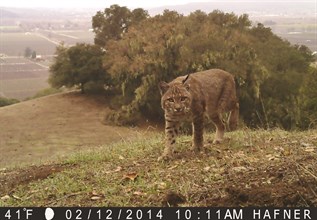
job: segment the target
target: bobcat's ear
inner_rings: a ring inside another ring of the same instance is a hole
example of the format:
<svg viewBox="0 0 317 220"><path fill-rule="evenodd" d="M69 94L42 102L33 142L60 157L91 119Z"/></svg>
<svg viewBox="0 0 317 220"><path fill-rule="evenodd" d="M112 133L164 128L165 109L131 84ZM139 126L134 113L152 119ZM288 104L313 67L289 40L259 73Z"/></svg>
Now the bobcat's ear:
<svg viewBox="0 0 317 220"><path fill-rule="evenodd" d="M182 79L182 83L185 84L185 83L188 79L190 75L189 73L183 81Z"/></svg>
<svg viewBox="0 0 317 220"><path fill-rule="evenodd" d="M182 80L182 82L186 90L189 91L190 89L190 85L187 83L186 82L189 78L190 74L189 74L184 78L186 79Z"/></svg>
<svg viewBox="0 0 317 220"><path fill-rule="evenodd" d="M169 88L169 87L168 83L167 83L163 81L161 81L158 86L159 86L160 92L161 95L165 94L165 93Z"/></svg>

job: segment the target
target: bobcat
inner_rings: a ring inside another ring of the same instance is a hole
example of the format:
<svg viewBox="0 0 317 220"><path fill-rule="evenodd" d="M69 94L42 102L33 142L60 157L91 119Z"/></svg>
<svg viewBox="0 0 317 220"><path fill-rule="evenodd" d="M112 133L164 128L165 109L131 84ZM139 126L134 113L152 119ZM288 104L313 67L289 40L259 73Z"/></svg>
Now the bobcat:
<svg viewBox="0 0 317 220"><path fill-rule="evenodd" d="M213 143L220 143L223 139L225 127L221 118L221 113L230 112L229 119L228 119L230 130L236 129L239 115L239 106L236 95L236 91L234 77L229 73L219 69L213 69L194 73L185 76L180 76L169 83L163 82L158 83L161 95L161 105L165 114L165 148L162 155L159 160L172 158L176 137L179 132L180 122L191 119L192 123L193 137L192 150L197 151L201 150L203 146L203 138L204 116L206 114L216 126L216 134Z"/></svg>

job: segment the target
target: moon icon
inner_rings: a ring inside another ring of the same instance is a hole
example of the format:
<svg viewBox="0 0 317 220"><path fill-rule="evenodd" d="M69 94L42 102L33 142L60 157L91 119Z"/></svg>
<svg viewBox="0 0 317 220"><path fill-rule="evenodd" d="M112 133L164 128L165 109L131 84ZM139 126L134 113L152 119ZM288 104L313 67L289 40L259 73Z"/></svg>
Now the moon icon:
<svg viewBox="0 0 317 220"><path fill-rule="evenodd" d="M46 220L52 220L54 216L54 212L52 208L46 208L45 212L45 216Z"/></svg>

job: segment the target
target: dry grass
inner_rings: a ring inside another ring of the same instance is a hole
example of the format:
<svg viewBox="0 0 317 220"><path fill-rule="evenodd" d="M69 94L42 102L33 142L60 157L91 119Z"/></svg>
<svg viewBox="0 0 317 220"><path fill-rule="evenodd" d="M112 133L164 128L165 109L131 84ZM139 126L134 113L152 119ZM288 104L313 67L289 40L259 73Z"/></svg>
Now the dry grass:
<svg viewBox="0 0 317 220"><path fill-rule="evenodd" d="M0 108L0 123L1 127L0 138L0 147L1 151L0 158L0 168L16 166L28 165L36 163L41 163L61 157L67 157L69 154L90 148L95 148L105 144L109 144L123 139L128 140L132 138L136 135L137 130L121 127L112 127L103 125L102 121L108 110L108 102L107 97L99 96L84 96L75 92L71 92L39 98Z"/></svg>
<svg viewBox="0 0 317 220"><path fill-rule="evenodd" d="M55 165L57 169L53 170L54 166L45 170L42 166L29 168L22 170L8 170L0 173L0 182L5 186L5 190L0 191L1 196L8 195L0 204L4 206L157 206L170 205L195 206L317 206L317 168L317 135L316 130L301 132L287 132L279 130L267 131L260 130L254 131L246 129L226 134L227 138L225 142L219 145L206 144L204 152L196 154L189 151L191 137L183 136L179 139L177 151L173 160L165 162L156 162L162 150L163 134L142 133L133 141L127 141L96 150L75 154L67 160ZM30 170L44 170L48 174L36 178L18 182L19 176ZM207 142L212 140L213 134L206 134ZM15 184L8 186L12 179Z"/></svg>

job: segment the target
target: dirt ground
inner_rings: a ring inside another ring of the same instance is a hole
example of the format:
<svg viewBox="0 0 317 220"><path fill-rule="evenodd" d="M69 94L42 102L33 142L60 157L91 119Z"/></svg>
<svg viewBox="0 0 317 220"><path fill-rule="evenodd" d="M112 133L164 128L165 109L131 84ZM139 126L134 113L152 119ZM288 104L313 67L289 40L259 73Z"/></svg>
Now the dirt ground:
<svg viewBox="0 0 317 220"><path fill-rule="evenodd" d="M109 109L107 97L103 96L85 96L75 92L60 94L22 102L17 104L0 108L0 168L41 163L61 157L65 157L71 152L77 152L92 147L106 147L105 145L116 141L132 139L136 134L137 130L121 127L107 126L102 123L105 115Z"/></svg>
<svg viewBox="0 0 317 220"><path fill-rule="evenodd" d="M270 164L262 164L250 171L228 171L226 183L223 187L226 192L225 196L222 196L206 198L206 204L213 206L263 206L286 207L317 207L317 179L315 174L317 166L316 157L307 156L299 158L294 164L294 161L284 161L274 162ZM306 168L310 166L310 170Z"/></svg>

